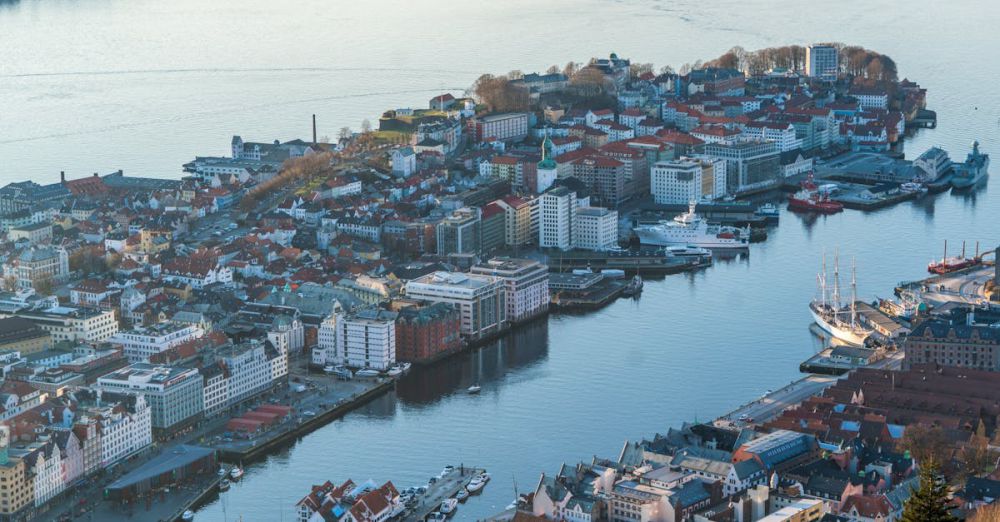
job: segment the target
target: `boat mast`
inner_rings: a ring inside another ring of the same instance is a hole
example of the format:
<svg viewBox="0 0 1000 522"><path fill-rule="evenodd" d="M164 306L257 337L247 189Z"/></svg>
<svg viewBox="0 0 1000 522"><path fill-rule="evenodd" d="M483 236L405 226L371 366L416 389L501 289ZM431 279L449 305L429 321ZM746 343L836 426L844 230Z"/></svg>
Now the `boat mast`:
<svg viewBox="0 0 1000 522"><path fill-rule="evenodd" d="M840 294L839 279L839 248L835 253L834 276L834 285L832 299L835 312L839 312L842 306Z"/></svg>
<svg viewBox="0 0 1000 522"><path fill-rule="evenodd" d="M856 328L856 267L855 260L852 256L852 267L851 288L850 319L852 330Z"/></svg>
<svg viewBox="0 0 1000 522"><path fill-rule="evenodd" d="M827 274L825 251L825 248L822 255L821 273L818 275L818 279L820 286L820 296L821 306L825 309L828 303L827 294L828 294L826 282Z"/></svg>

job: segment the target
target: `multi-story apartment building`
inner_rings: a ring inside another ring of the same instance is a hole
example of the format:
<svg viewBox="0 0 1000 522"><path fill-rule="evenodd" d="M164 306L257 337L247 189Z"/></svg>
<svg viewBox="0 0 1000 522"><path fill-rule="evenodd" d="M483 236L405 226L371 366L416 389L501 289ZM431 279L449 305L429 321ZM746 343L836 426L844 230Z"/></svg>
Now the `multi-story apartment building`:
<svg viewBox="0 0 1000 522"><path fill-rule="evenodd" d="M386 370L396 362L396 331L395 327L396 313L375 308L371 308L341 317L336 323L337 339L337 354L336 361L350 367Z"/></svg>
<svg viewBox="0 0 1000 522"><path fill-rule="evenodd" d="M618 244L618 212L600 207L581 207L576 210L573 227L573 246L580 249L601 251L616 248Z"/></svg>
<svg viewBox="0 0 1000 522"><path fill-rule="evenodd" d="M455 211L449 216L437 224L436 230L437 240L437 254L442 255L457 253L479 253L481 245L482 224L479 209L463 208Z"/></svg>
<svg viewBox="0 0 1000 522"><path fill-rule="evenodd" d="M172 322L164 322L145 327L140 327L126 331L119 331L106 340L110 343L122 347L124 354L130 363L149 362L150 357L190 340L202 337L205 332L198 326Z"/></svg>
<svg viewBox="0 0 1000 522"><path fill-rule="evenodd" d="M651 192L656 203L661 204L683 204L704 199L714 199L724 196L726 192L726 164L724 160L708 157L695 158L683 157L676 160L659 162L654 165L651 175Z"/></svg>
<svg viewBox="0 0 1000 522"><path fill-rule="evenodd" d="M563 250L567 250L573 247L573 239L572 230L574 218L578 204L578 199L575 192L565 187L560 186L547 191L540 196L539 229L539 246L543 248L557 248Z"/></svg>
<svg viewBox="0 0 1000 522"><path fill-rule="evenodd" d="M600 156L587 156L572 163L572 175L583 181L586 185L593 188L593 195L603 205L610 208L616 208L629 197L625 189L627 178L625 165L623 162L610 157Z"/></svg>
<svg viewBox="0 0 1000 522"><path fill-rule="evenodd" d="M204 409L203 380L197 369L155 365L144 363L136 363L99 378L95 386L98 390L116 393L138 393L143 395L151 411L151 423L155 436L165 436L191 425L201 418Z"/></svg>
<svg viewBox="0 0 1000 522"><path fill-rule="evenodd" d="M34 505L34 481L30 479L24 459L8 455L8 449L4 446L0 460L0 483L7 484L7 488L0 488L0 517L4 520L22 520L27 519Z"/></svg>
<svg viewBox="0 0 1000 522"><path fill-rule="evenodd" d="M834 47L830 45L813 44L806 47L806 76L817 77L823 80L832 81L836 81L839 70L839 65L838 50Z"/></svg>
<svg viewBox="0 0 1000 522"><path fill-rule="evenodd" d="M287 356L279 352L272 344L265 342L252 341L221 351L218 355L218 359L226 370L225 379L225 402L227 406L237 404L272 388L287 374ZM275 365L276 363L279 375L275 375Z"/></svg>
<svg viewBox="0 0 1000 522"><path fill-rule="evenodd" d="M517 141L525 138L528 133L528 113L504 113L489 115L469 120L468 127L471 136L477 143L491 139L503 141Z"/></svg>
<svg viewBox="0 0 1000 522"><path fill-rule="evenodd" d="M538 240L539 203L539 198L521 198L511 195L494 202L504 210L505 224L505 245L516 247L532 244Z"/></svg>
<svg viewBox="0 0 1000 522"><path fill-rule="evenodd" d="M42 310L27 310L19 311L15 316L31 321L50 334L53 342L67 341L72 342L99 342L107 339L118 332L118 324L113 311L87 308L78 308L58 306Z"/></svg>
<svg viewBox="0 0 1000 522"><path fill-rule="evenodd" d="M724 160L726 162L727 192L733 194L771 187L778 183L781 178L780 159L780 152L776 143L764 141L744 141L732 145L720 144L706 144L704 155Z"/></svg>
<svg viewBox="0 0 1000 522"><path fill-rule="evenodd" d="M99 390L93 393L88 392L76 393L81 402L81 409L86 417L96 421L100 439L100 467L107 467L123 459L141 451L153 443L153 430L152 411L146 401L146 397L139 391L133 391L123 388L118 392ZM87 466L85 450L85 466Z"/></svg>
<svg viewBox="0 0 1000 522"><path fill-rule="evenodd" d="M542 315L547 311L549 302L549 293L548 284L549 276L548 267L534 260L503 257L492 259L484 263L472 267L470 273L498 277L504 282L507 320L512 323L524 321Z"/></svg>
<svg viewBox="0 0 1000 522"><path fill-rule="evenodd" d="M33 246L21 253L17 260L16 274L18 287L23 289L36 288L40 284L49 284L63 280L69 275L68 252L60 246Z"/></svg>
<svg viewBox="0 0 1000 522"><path fill-rule="evenodd" d="M435 272L410 281L406 284L406 296L412 299L449 303L458 308L461 315L461 334L468 339L479 339L496 333L504 329L507 324L504 282L500 278L486 275L449 272Z"/></svg>
<svg viewBox="0 0 1000 522"><path fill-rule="evenodd" d="M461 346L461 316L459 310L449 303L438 302L429 304L403 307L398 313L396 324L396 357L398 361L415 362L425 362L458 350Z"/></svg>
<svg viewBox="0 0 1000 522"><path fill-rule="evenodd" d="M927 320L917 326L903 340L904 360L904 370L919 364L934 364L991 371L1000 371L1000 332L991 326L972 324L952 324L943 320Z"/></svg>
<svg viewBox="0 0 1000 522"><path fill-rule="evenodd" d="M20 317L7 317L0 320L0 351L16 351L26 355L48 349L51 345L51 335L33 322Z"/></svg>
<svg viewBox="0 0 1000 522"><path fill-rule="evenodd" d="M802 147L802 140L796 137L796 129L790 122L771 122L771 121L759 122L755 121L746 123L743 129L743 135L750 139L775 142L781 152L797 149Z"/></svg>

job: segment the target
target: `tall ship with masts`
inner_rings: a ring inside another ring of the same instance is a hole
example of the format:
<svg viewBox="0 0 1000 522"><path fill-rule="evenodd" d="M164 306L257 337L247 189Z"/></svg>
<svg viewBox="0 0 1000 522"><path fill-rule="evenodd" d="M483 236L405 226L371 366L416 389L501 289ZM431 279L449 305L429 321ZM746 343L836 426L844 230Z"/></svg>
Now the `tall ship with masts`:
<svg viewBox="0 0 1000 522"><path fill-rule="evenodd" d="M839 262L839 255L835 256L832 288L828 285L827 276L826 259L824 254L822 265L822 271L817 275L818 291L816 298L809 305L811 314L817 326L834 338L853 346L863 346L866 339L873 331L861 325L856 308L856 287L855 266L852 260L851 292L848 304L843 303L840 289Z"/></svg>

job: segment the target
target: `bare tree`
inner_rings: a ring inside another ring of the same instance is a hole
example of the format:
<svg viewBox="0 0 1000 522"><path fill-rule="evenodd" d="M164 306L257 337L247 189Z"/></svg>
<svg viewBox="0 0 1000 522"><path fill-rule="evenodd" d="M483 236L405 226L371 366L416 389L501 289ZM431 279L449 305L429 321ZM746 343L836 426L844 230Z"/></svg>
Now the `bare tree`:
<svg viewBox="0 0 1000 522"><path fill-rule="evenodd" d="M571 78L579 70L580 66L578 63L571 61L565 65L562 72L567 78Z"/></svg>
<svg viewBox="0 0 1000 522"><path fill-rule="evenodd" d="M570 79L570 84L580 96L592 97L600 95L606 92L609 86L609 82L601 70L595 67L588 66L581 69Z"/></svg>
<svg viewBox="0 0 1000 522"><path fill-rule="evenodd" d="M352 136L352 132L350 128L345 126L340 128L338 132L338 140L347 140Z"/></svg>
<svg viewBox="0 0 1000 522"><path fill-rule="evenodd" d="M559 67L556 65L552 65L546 70L546 74L558 74L560 71Z"/></svg>
<svg viewBox="0 0 1000 522"><path fill-rule="evenodd" d="M361 126L361 132L365 134L371 133L372 129L372 124L367 118L362 121Z"/></svg>
<svg viewBox="0 0 1000 522"><path fill-rule="evenodd" d="M523 111L528 109L530 102L530 95L525 87L512 84L508 78L484 74L474 83L471 90L479 101L487 106L489 110L497 112L518 111Z"/></svg>
<svg viewBox="0 0 1000 522"><path fill-rule="evenodd" d="M651 73L654 69L653 63L632 63L629 67L629 73L631 78L636 78L646 73Z"/></svg>

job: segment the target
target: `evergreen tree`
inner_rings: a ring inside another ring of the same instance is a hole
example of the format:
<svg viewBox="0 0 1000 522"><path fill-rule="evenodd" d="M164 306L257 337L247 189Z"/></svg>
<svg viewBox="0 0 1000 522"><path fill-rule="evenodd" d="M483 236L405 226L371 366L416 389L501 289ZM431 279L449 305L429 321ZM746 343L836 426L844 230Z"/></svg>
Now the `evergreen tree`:
<svg viewBox="0 0 1000 522"><path fill-rule="evenodd" d="M901 520L903 522L957 522L957 518L950 513L948 502L948 487L939 473L937 465L932 461L920 469L920 484L918 489L914 490L905 505Z"/></svg>

